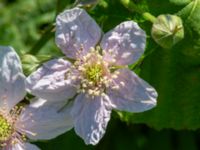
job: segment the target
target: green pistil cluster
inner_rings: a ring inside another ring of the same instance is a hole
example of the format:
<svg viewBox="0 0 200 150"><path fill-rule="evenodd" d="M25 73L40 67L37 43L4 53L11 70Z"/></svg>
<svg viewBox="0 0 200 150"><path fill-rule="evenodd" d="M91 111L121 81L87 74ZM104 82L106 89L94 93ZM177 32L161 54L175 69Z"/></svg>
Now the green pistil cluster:
<svg viewBox="0 0 200 150"><path fill-rule="evenodd" d="M12 132L12 127L7 120L8 119L5 119L1 114L0 117L0 142L2 142L6 140L11 136Z"/></svg>
<svg viewBox="0 0 200 150"><path fill-rule="evenodd" d="M97 64L89 66L88 66L85 73L86 73L86 78L90 81L95 82L93 83L98 83L100 80L102 76L103 70L102 71L102 66Z"/></svg>

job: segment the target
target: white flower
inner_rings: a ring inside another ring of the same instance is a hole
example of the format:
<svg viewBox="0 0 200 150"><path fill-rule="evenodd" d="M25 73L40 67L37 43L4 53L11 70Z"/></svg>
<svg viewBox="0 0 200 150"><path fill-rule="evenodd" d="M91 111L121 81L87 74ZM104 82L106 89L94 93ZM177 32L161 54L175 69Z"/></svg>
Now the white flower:
<svg viewBox="0 0 200 150"><path fill-rule="evenodd" d="M72 127L71 121L67 111L62 111L62 113L58 113L57 110L61 106L63 106L63 103L49 103L47 104L45 100L39 99L35 99L31 104L27 106L17 105L24 97L26 93L25 90L25 78L22 72L21 63L18 56L14 50L10 47L6 47L0 46L0 149L5 150L39 150L36 146L29 143L28 142L29 139L35 140L40 139L50 139L55 137L63 133L68 129Z"/></svg>
<svg viewBox="0 0 200 150"><path fill-rule="evenodd" d="M140 78L133 72L128 69L128 65L133 63L140 58L144 51L146 39L145 33L134 21L127 21L120 24L112 30L103 35L100 28L92 18L82 9L76 8L70 10L66 10L57 17L56 26L56 43L67 57L74 60L70 62L63 59L55 59L48 62L27 78L27 87L32 94L50 101L66 101L71 98L75 98L72 107L71 113L75 130L78 135L83 138L86 144L97 144L104 134L107 126L107 124L110 119L111 110L115 109L132 112L141 112L153 108L156 104L157 93L154 88Z"/></svg>

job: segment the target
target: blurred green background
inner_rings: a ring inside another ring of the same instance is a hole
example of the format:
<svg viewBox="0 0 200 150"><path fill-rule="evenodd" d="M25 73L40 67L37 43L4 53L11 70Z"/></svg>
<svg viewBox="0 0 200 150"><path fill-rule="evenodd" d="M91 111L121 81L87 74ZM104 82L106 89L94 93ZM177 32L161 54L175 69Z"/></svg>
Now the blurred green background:
<svg viewBox="0 0 200 150"><path fill-rule="evenodd" d="M135 20L147 32L147 45L144 59L137 63L132 69L157 89L159 95L157 107L149 111L143 113L135 114L124 112L113 112L111 121L110 121L105 135L98 145L94 146L86 146L82 140L75 134L73 130L50 141L35 142L43 150L65 150L69 149L78 150L107 150L111 149L116 150L199 150L200 147L200 80L200 0L132 0L135 4L137 8L145 12L149 12L156 17L161 14L175 14L179 16L183 19L185 34L185 38L170 49L164 49L156 44L151 35L151 30L152 24L140 13L133 8L127 8L122 3L123 0L101 0L95 8L91 9L87 9L90 14L97 22L105 32L111 29L121 22L128 20ZM55 44L53 26L56 15L63 10L72 7L74 0L0 0L0 45L11 45L16 49L23 61L24 72L27 75L41 65L42 62L54 57L62 56L62 54ZM27 54L32 54L31 59L27 58Z"/></svg>

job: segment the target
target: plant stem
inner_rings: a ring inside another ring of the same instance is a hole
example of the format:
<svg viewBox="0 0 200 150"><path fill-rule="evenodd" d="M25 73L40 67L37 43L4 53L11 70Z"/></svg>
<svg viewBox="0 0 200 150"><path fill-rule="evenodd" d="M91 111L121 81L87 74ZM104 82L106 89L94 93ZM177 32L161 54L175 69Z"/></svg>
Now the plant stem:
<svg viewBox="0 0 200 150"><path fill-rule="evenodd" d="M142 15L144 19L145 19L153 23L154 23L154 22L156 19L157 18L148 12L145 12L139 8L138 8L136 4L130 0L120 0L120 1L129 11L133 12L134 11Z"/></svg>
<svg viewBox="0 0 200 150"><path fill-rule="evenodd" d="M36 55L40 50L49 40L50 39L53 37L54 33L53 31L54 31L55 26L56 25L52 24L50 25L49 25L47 29L46 29L44 33L41 37L35 44L31 49L29 52L29 54L31 54Z"/></svg>
<svg viewBox="0 0 200 150"><path fill-rule="evenodd" d="M148 12L145 12L142 14L143 18L144 18L149 21L153 23L154 23L156 19L157 18Z"/></svg>

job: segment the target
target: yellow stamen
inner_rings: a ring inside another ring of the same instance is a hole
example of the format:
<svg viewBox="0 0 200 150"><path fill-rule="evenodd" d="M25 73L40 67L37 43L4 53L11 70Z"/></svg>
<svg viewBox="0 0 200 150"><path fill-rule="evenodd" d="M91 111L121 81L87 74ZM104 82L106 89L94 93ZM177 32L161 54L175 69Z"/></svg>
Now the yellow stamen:
<svg viewBox="0 0 200 150"><path fill-rule="evenodd" d="M13 130L12 126L8 121L8 120L1 115L0 116L0 141L6 141L12 134Z"/></svg>

